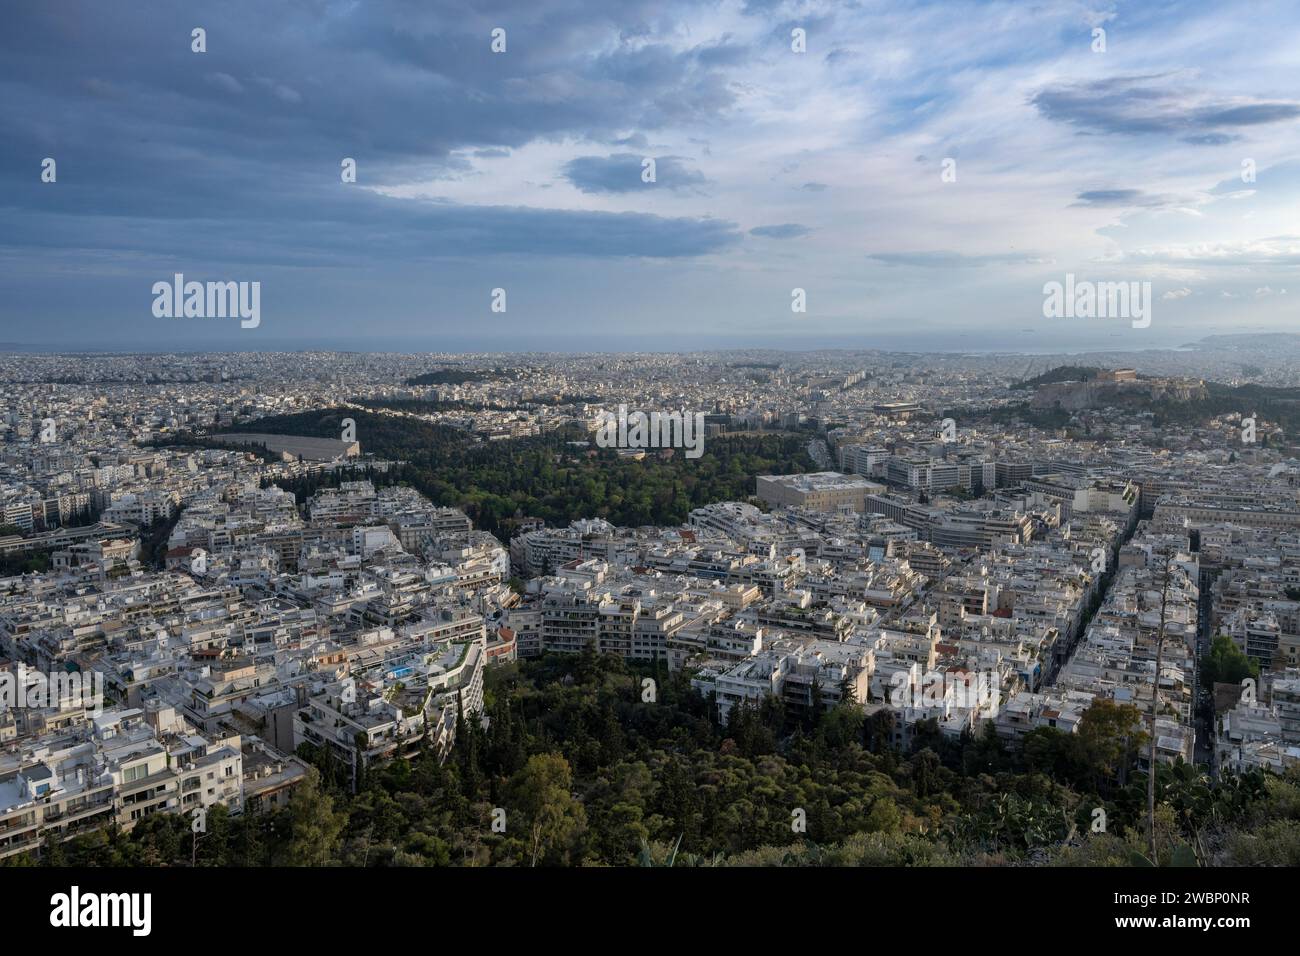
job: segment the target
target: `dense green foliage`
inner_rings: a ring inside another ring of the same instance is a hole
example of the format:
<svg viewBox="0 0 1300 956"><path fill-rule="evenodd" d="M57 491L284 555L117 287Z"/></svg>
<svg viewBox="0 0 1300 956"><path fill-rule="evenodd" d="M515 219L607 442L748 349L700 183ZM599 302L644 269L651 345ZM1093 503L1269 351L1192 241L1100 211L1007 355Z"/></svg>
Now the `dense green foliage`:
<svg viewBox="0 0 1300 956"><path fill-rule="evenodd" d="M1019 404L981 409L961 408L947 409L941 414L945 417L951 417L968 425L976 423L985 423L1003 426L1019 426L1026 425L1049 430L1064 429L1071 423L1073 416L1070 412L1057 407L1043 408L1034 408L1029 402Z"/></svg>
<svg viewBox="0 0 1300 956"><path fill-rule="evenodd" d="M33 551L22 551L9 554L0 555L0 577L6 577L32 573L46 573L52 566L53 549Z"/></svg>
<svg viewBox="0 0 1300 956"><path fill-rule="evenodd" d="M274 463L282 460L280 454L268 450L264 445L221 441L220 438L200 437L186 430L139 443L141 447L202 450L211 449L234 451L253 455L268 463ZM322 437L338 438L337 434ZM240 429L232 429L229 431L237 433Z"/></svg>
<svg viewBox="0 0 1300 956"><path fill-rule="evenodd" d="M1075 381L1088 381L1096 377L1101 369L1094 367L1063 365L1054 368L1037 376L1017 382L1009 387L1016 390L1028 390L1033 389L1041 385Z"/></svg>
<svg viewBox="0 0 1300 956"><path fill-rule="evenodd" d="M444 367L405 379L404 384L411 386L439 385L443 384L456 385L490 380L497 377L501 374L501 370L480 370L452 367Z"/></svg>
<svg viewBox="0 0 1300 956"><path fill-rule="evenodd" d="M1178 401L1169 399L1148 403L1147 407L1154 415L1156 428L1192 424L1203 424L1212 418L1224 416L1255 415L1263 422L1279 424L1289 437L1300 433L1300 388L1274 387L1251 384L1234 386L1207 381L1205 397L1187 401ZM1261 444L1266 444L1266 435L1260 434Z"/></svg>
<svg viewBox="0 0 1300 956"><path fill-rule="evenodd" d="M1020 862L1131 866L1144 846L1145 777L1131 769L1143 742L1132 707L1100 703L1089 710L1077 734L1039 728L1014 752L991 734L950 741L933 726L922 726L907 754L888 749L889 721L850 702L814 719L789 714L778 701L735 711L726 727L710 719L710 705L680 676L590 653L503 666L490 672L486 697L490 724L461 723L456 748L443 764L430 752L366 769L354 795L347 771L309 751L320 774L297 791L289 807L260 818L209 813L208 832L195 843L183 816L155 816L126 834L109 831L77 838L47 854L46 863L199 865L287 863L297 865L993 865ZM1300 864L1300 779L1255 773L1212 784L1197 767L1164 766L1157 777L1159 864L1191 853L1203 863ZM657 702L642 703L642 681L657 680ZM1105 812L1105 832L1095 831L1099 808Z"/></svg>
<svg viewBox="0 0 1300 956"><path fill-rule="evenodd" d="M684 522L692 509L715 501L744 500L753 495L757 474L804 472L814 467L806 452L806 438L785 434L729 436L707 439L702 458L686 459L678 449L667 459L652 449L643 460L620 458L613 450L587 445L588 436L580 427L529 438L484 443L461 430L408 417L374 414L347 408L264 418L240 428L267 433L339 437L342 418L353 417L363 450L380 458L405 461L407 466L395 469L391 479L412 485L437 504L463 508L478 527L507 538L516 520L537 516L556 526L581 517L602 517L620 526L675 525Z"/></svg>
<svg viewBox="0 0 1300 956"><path fill-rule="evenodd" d="M1207 688L1212 688L1215 683L1227 683L1238 684L1245 678L1257 678L1259 674L1259 665L1245 654L1228 635L1217 635L1213 640L1209 652L1200 658L1198 671L1201 684Z"/></svg>

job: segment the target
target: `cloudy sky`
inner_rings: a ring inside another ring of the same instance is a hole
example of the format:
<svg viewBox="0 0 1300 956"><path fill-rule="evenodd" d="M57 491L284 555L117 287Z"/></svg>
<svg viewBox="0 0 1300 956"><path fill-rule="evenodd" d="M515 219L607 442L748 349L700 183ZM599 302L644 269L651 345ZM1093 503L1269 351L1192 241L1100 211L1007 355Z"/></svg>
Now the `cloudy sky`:
<svg viewBox="0 0 1300 956"><path fill-rule="evenodd" d="M863 2L568 0L457 3L425 2L53 0L5 6L0 22L0 343L123 348L673 349L728 346L976 349L1174 346L1211 333L1300 330L1300 55L1300 3ZM188 279L261 282L261 326L242 330L237 320L155 318L151 286L180 272ZM1151 327L1114 319L1044 318L1044 282L1151 281ZM492 289L506 289L506 313L491 311ZM342 182L342 159L356 159L357 182ZM807 312L791 312L794 288L805 289ZM56 182L41 182L44 159L55 159ZM206 30L206 52L193 52L196 27ZM505 52L493 52L493 30L504 30ZM655 182L643 182L644 160L655 160ZM793 30L804 30L806 52L794 51Z"/></svg>

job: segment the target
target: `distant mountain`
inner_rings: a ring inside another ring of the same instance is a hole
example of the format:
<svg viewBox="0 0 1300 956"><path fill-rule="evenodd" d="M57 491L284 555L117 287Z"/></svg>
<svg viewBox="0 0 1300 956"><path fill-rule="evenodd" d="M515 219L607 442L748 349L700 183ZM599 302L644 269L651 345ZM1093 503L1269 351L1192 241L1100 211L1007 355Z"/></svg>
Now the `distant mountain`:
<svg viewBox="0 0 1300 956"><path fill-rule="evenodd" d="M1241 334L1223 334L1207 336L1196 342L1186 344L1183 348L1201 350L1227 350L1244 348L1255 350L1264 348L1275 349L1300 350L1300 333L1243 333Z"/></svg>

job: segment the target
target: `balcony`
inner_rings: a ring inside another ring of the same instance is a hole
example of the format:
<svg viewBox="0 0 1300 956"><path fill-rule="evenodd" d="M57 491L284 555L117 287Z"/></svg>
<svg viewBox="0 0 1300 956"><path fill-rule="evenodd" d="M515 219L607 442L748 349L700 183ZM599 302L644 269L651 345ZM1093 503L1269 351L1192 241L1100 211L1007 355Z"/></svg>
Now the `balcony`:
<svg viewBox="0 0 1300 956"><path fill-rule="evenodd" d="M26 839L8 844L0 843L0 858L7 856L38 849L41 845L43 841L39 833L34 833Z"/></svg>

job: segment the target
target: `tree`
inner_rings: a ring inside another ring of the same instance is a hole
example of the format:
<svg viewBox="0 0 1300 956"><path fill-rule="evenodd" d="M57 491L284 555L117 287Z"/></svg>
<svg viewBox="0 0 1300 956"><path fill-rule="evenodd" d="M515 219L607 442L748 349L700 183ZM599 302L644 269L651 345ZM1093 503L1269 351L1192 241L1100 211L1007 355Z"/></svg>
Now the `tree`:
<svg viewBox="0 0 1300 956"><path fill-rule="evenodd" d="M1111 700L1098 698L1083 712L1078 728L1078 737L1089 772L1098 788L1105 784L1123 785L1128 769L1136 758L1142 740L1140 711L1132 704L1118 704Z"/></svg>
<svg viewBox="0 0 1300 956"><path fill-rule="evenodd" d="M917 796L923 798L928 796L939 787L938 775L942 765L938 756L932 749L926 748L916 753L910 761L913 782Z"/></svg>
<svg viewBox="0 0 1300 956"><path fill-rule="evenodd" d="M234 820L237 830L237 839L233 841L233 857L234 865L247 867L264 865L264 847L262 841L262 818L247 810Z"/></svg>
<svg viewBox="0 0 1300 956"><path fill-rule="evenodd" d="M312 767L304 781L296 786L288 807L288 838L284 849L285 861L289 866L323 866L327 864L346 821L346 814L335 811L333 798L321 791L319 774Z"/></svg>
<svg viewBox="0 0 1300 956"><path fill-rule="evenodd" d="M579 862L581 839L586 829L586 815L583 806L571 793L572 775L569 763L560 754L537 754L529 758L523 769L512 777L508 789L510 808L517 817L521 817L526 832L531 866L539 863L566 864Z"/></svg>
<svg viewBox="0 0 1300 956"><path fill-rule="evenodd" d="M1226 635L1217 635L1213 640L1209 652L1201 659L1199 664L1202 682L1208 688L1212 688L1214 683L1225 683L1240 684L1245 678L1257 678L1259 673L1259 665L1243 653L1233 639Z"/></svg>
<svg viewBox="0 0 1300 956"><path fill-rule="evenodd" d="M850 704L858 703L856 687L851 677L846 671L845 675L840 682L839 689L841 703Z"/></svg>
<svg viewBox="0 0 1300 956"><path fill-rule="evenodd" d="M41 864L48 867L59 868L67 865L66 855L64 851L62 834L56 831L48 837L40 859Z"/></svg>
<svg viewBox="0 0 1300 956"><path fill-rule="evenodd" d="M881 707L873 712L867 720L865 727L866 746L873 753L889 753L893 747L894 735L894 719L893 712L889 708Z"/></svg>
<svg viewBox="0 0 1300 956"><path fill-rule="evenodd" d="M466 719L462 694L458 689L454 746L457 757L457 764L460 774L463 795L470 800L476 799L483 783L483 772L480 761L479 739L481 732L478 720Z"/></svg>
<svg viewBox="0 0 1300 956"><path fill-rule="evenodd" d="M823 709L823 694L820 680L815 675L810 688L809 709L809 726L814 727L820 723Z"/></svg>
<svg viewBox="0 0 1300 956"><path fill-rule="evenodd" d="M898 832L902 820L902 816L895 802L890 797L880 797L874 800L867 814L864 826L865 831L869 833L883 832L888 833Z"/></svg>
<svg viewBox="0 0 1300 956"><path fill-rule="evenodd" d="M826 715L819 728L819 733L824 742L833 749L839 749L851 743L861 744L863 739L863 729L866 719L862 707L850 700L840 702Z"/></svg>

